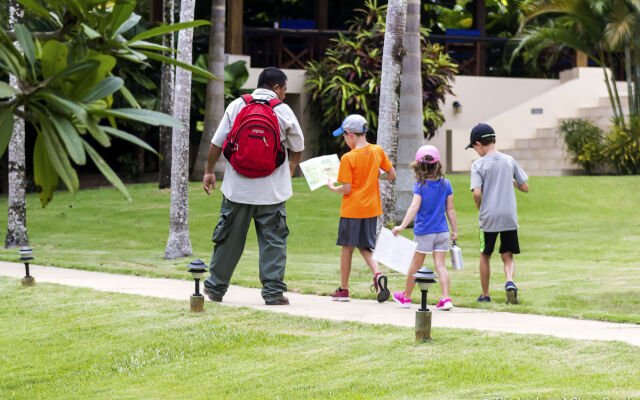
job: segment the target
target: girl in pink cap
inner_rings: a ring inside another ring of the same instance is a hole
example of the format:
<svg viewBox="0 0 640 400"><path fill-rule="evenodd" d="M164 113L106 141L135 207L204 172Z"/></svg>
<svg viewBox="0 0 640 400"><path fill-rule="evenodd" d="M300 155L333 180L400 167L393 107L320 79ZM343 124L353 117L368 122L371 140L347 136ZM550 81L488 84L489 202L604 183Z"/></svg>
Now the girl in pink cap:
<svg viewBox="0 0 640 400"><path fill-rule="evenodd" d="M426 145L419 148L411 167L417 179L413 191L413 199L400 226L394 227L392 233L396 235L403 230L415 219L414 226L414 240L417 244L416 251L410 266L406 282L405 291L393 293L393 299L404 307L409 308L411 301L411 295L415 284L412 276L422 267L426 254L433 254L435 270L439 277L442 294L436 308L444 310L452 309L453 305L449 295L450 282L448 273L445 267L445 254L449 249L449 239L457 241L457 230L456 215L453 202L453 191L449 180L445 179L437 147ZM447 218L451 227L450 238Z"/></svg>

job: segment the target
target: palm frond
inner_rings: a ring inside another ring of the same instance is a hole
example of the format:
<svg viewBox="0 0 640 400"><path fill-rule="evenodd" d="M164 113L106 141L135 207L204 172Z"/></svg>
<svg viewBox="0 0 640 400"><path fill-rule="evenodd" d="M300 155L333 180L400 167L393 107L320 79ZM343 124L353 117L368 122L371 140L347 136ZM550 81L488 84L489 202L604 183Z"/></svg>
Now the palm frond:
<svg viewBox="0 0 640 400"><path fill-rule="evenodd" d="M605 29L605 38L611 49L618 50L625 43L629 43L631 40L634 32L639 32L640 26L640 22L637 15L630 11L624 1L616 1L614 7L609 15L608 22Z"/></svg>

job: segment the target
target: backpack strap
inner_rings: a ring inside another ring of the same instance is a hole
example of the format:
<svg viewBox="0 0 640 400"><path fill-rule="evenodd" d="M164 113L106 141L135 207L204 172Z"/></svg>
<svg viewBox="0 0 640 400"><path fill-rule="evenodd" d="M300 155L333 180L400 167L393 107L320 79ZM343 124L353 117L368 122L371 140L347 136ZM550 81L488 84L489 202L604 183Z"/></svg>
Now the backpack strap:
<svg viewBox="0 0 640 400"><path fill-rule="evenodd" d="M276 98L275 99L271 99L269 102L270 107L273 108L283 103L282 101Z"/></svg>
<svg viewBox="0 0 640 400"><path fill-rule="evenodd" d="M245 103L245 105L250 103L253 99L253 97L249 94L246 94L241 96Z"/></svg>

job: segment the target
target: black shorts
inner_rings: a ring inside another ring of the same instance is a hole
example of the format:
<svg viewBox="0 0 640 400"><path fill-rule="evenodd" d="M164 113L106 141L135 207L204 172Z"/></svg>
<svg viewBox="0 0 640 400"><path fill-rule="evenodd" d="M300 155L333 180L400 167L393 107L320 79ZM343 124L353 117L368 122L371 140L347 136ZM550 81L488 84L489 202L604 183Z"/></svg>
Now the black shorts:
<svg viewBox="0 0 640 400"><path fill-rule="evenodd" d="M336 244L342 246L351 246L360 248L373 249L375 248L376 240L377 217L365 218L348 218L340 217L338 237Z"/></svg>
<svg viewBox="0 0 640 400"><path fill-rule="evenodd" d="M500 242L501 240L499 251L501 254L509 252L516 254L520 254L519 243L517 234L517 230L497 232L485 232L480 230L479 234L480 244L480 249L481 253L488 255L492 254L494 250L495 244L498 234L500 234Z"/></svg>

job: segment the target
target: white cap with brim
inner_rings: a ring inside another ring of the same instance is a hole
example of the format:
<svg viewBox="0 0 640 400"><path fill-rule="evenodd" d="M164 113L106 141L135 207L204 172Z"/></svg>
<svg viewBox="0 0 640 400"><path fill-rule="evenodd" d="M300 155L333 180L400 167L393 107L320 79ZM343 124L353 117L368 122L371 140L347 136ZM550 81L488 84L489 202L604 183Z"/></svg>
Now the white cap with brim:
<svg viewBox="0 0 640 400"><path fill-rule="evenodd" d="M366 119L362 116L357 114L353 114L346 117L343 121L341 127L337 129L333 132L333 136L337 137L341 135L345 132L360 133L368 133L368 125Z"/></svg>

